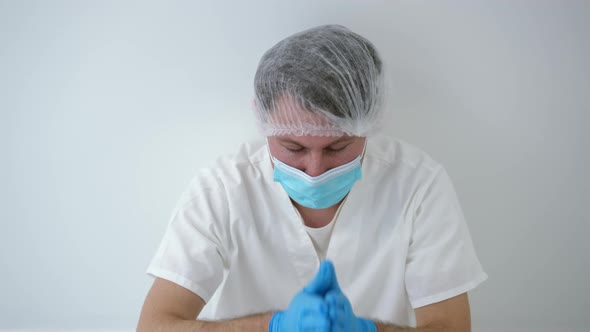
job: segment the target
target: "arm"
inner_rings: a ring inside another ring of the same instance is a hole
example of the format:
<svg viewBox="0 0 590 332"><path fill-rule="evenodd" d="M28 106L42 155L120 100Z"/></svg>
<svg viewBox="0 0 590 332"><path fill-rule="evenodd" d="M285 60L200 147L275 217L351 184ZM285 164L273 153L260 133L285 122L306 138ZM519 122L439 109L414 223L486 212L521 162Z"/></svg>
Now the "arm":
<svg viewBox="0 0 590 332"><path fill-rule="evenodd" d="M424 332L471 332L470 308L467 293L462 294L440 302L421 307L415 310L416 318L417 328L403 328L376 322L377 332L403 332L407 331Z"/></svg>
<svg viewBox="0 0 590 332"><path fill-rule="evenodd" d="M268 331L269 320L272 314L268 313L250 316L221 322L208 322L195 320L205 305L204 300L192 292L182 287L164 279L156 278L147 296L143 306L137 328L137 331L173 331L177 332L192 331L216 331L220 332L231 331Z"/></svg>

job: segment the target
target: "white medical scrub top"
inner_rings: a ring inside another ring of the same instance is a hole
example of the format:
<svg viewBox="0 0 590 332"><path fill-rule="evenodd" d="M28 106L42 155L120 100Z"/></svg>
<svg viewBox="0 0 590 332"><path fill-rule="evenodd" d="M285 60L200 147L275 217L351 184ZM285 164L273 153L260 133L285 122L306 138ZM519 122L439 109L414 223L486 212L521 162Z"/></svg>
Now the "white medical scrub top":
<svg viewBox="0 0 590 332"><path fill-rule="evenodd" d="M333 229L326 255L334 264L340 285L350 301L357 316L404 326L415 326L414 309L450 298L471 290L487 278L477 258L454 188L444 168L422 151L398 139L377 137L368 139L366 154L362 166L363 177L356 182L342 207ZM215 167L200 171L182 196L172 216L163 239L147 270L148 274L171 281L194 292L207 303L198 319L222 320L287 308L291 298L314 277L320 262L313 244L301 219L281 185L273 181L273 169L266 147L262 142L259 146L243 145L233 157L220 160Z"/></svg>

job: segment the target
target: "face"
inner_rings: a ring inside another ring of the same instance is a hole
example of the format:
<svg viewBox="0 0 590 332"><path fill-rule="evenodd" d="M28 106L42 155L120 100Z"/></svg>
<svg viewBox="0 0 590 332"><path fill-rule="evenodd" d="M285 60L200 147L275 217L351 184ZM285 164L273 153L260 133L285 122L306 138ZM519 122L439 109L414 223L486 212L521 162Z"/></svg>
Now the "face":
<svg viewBox="0 0 590 332"><path fill-rule="evenodd" d="M337 136L289 135L268 137L269 148L272 156L290 166L300 170L313 177L320 175L329 170L350 162L359 156L363 150L366 138L362 137L343 135ZM278 100L276 112L273 117L273 121L288 127L293 119L298 123L307 123L314 127L331 127L325 118L301 108L295 100L289 96L283 96Z"/></svg>
<svg viewBox="0 0 590 332"><path fill-rule="evenodd" d="M318 176L329 170L350 162L356 158L362 153L365 143L366 137L349 136L345 135L338 137L310 136L303 136L287 135L285 136L274 136L268 137L269 148L272 156L288 165L298 169L304 172L310 176Z"/></svg>

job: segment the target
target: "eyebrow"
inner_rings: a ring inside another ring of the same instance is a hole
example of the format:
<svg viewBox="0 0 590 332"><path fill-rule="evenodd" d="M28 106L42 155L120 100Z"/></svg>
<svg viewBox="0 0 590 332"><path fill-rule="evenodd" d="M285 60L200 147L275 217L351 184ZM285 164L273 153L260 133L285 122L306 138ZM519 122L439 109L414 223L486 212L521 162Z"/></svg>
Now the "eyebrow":
<svg viewBox="0 0 590 332"><path fill-rule="evenodd" d="M342 137L326 145L329 146L343 142L348 141L353 139L353 137ZM304 146L304 145L289 138L278 138L278 140L284 143L290 143L295 144L300 146Z"/></svg>

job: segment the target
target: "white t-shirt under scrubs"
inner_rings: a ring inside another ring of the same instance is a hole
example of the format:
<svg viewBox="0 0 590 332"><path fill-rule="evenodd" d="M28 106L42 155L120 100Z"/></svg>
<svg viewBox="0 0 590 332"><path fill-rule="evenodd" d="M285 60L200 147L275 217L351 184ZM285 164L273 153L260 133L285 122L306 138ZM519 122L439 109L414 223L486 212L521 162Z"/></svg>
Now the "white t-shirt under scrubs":
<svg viewBox="0 0 590 332"><path fill-rule="evenodd" d="M163 239L147 270L148 274L171 281L194 292L207 303L198 319L222 320L287 308L292 297L314 277L322 255L333 261L341 288L349 299L357 316L404 326L415 326L414 309L450 298L473 289L487 278L477 258L454 188L444 168L422 151L400 140L378 137L369 139L362 167L362 178L356 182L330 227L327 242L326 235L309 233L281 185L273 181L272 165L265 145L244 145L232 158L220 160L216 166L199 172L183 195L172 216ZM314 235L323 240L324 248L313 242Z"/></svg>

